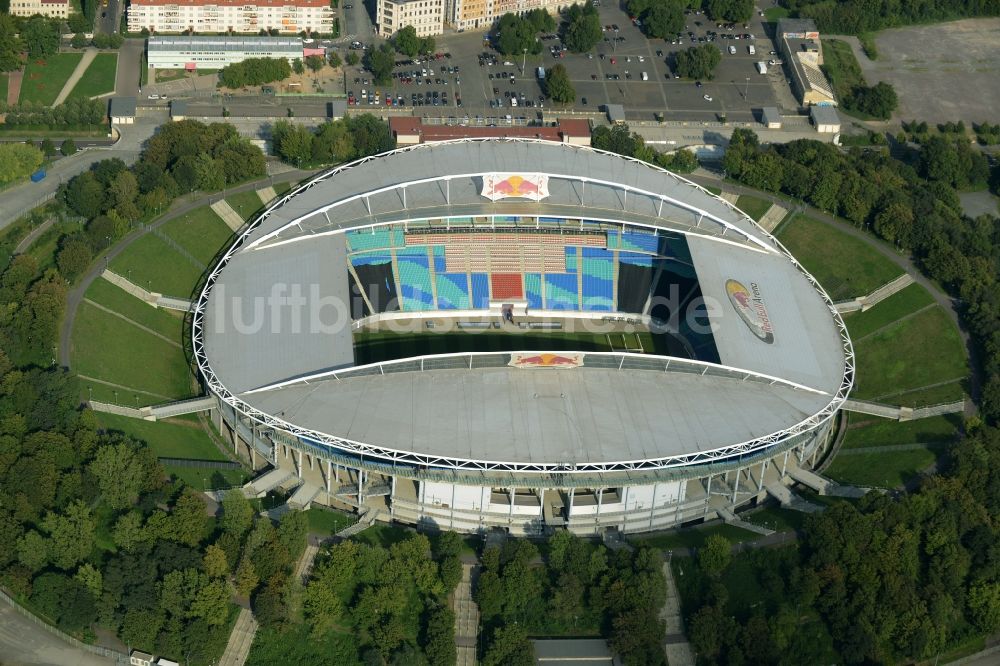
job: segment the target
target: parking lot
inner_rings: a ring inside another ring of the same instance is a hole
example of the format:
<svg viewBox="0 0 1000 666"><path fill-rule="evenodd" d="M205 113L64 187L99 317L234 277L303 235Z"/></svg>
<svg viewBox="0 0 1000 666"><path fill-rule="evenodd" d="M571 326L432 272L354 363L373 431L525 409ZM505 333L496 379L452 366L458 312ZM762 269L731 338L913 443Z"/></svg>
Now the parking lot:
<svg viewBox="0 0 1000 666"><path fill-rule="evenodd" d="M618 6L599 6L604 39L591 54L576 54L559 51L559 38L543 39L541 55L505 59L484 45L484 33L447 34L438 38L438 51L449 56L427 62L397 66L396 72L402 75L389 86L371 86L370 74L359 70L347 73L345 92L353 92L358 99L362 90L380 92L380 105L384 106L387 92L410 108L418 94L425 105L412 108L415 114L428 116L503 115L532 119L554 107L547 100L539 107L543 91L536 74L538 66L548 69L559 62L566 67L576 91L576 102L563 108L577 112L597 112L607 103L624 104L629 119L653 120L659 111L669 120L717 120L722 114L730 121L752 120L751 109L778 105L775 89L787 85L781 67L769 67L766 75L759 74L754 63L777 58L769 53L775 49L758 15L750 23L725 30L701 14L690 13L681 43L647 39ZM723 57L713 80L701 81L701 88L692 81L674 78L674 53L692 46L691 32L696 44L710 43L718 47ZM478 58L486 51L496 56L495 64ZM413 77L413 72L433 68L434 72ZM746 46L753 43L757 54L750 55ZM517 107L512 106L509 95L516 95ZM740 35L740 39L725 39L722 35ZM361 106L374 106L363 99ZM737 53L728 52L731 44Z"/></svg>

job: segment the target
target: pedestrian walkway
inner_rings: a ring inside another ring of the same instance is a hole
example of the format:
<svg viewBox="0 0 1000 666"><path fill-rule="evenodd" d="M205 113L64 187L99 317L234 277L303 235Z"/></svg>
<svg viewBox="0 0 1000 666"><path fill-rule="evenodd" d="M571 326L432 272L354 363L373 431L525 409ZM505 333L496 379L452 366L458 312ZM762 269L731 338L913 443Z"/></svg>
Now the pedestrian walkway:
<svg viewBox="0 0 1000 666"><path fill-rule="evenodd" d="M17 105L24 71L23 68L8 73L8 84L6 101L9 106Z"/></svg>
<svg viewBox="0 0 1000 666"><path fill-rule="evenodd" d="M776 204L772 204L768 210L761 218L758 223L767 232L772 232L788 213L787 209L780 205Z"/></svg>
<svg viewBox="0 0 1000 666"><path fill-rule="evenodd" d="M857 311L866 311L886 299L904 289L914 282L913 277L906 272L891 281L881 286L869 294L835 304L837 311L843 313Z"/></svg>
<svg viewBox="0 0 1000 666"><path fill-rule="evenodd" d="M246 661L257 630L259 625L248 608L242 608L231 634L224 653L219 662L219 666L242 666Z"/></svg>
<svg viewBox="0 0 1000 666"><path fill-rule="evenodd" d="M277 194L272 186L267 186L256 191L262 203L262 204L266 205L276 198Z"/></svg>
<svg viewBox="0 0 1000 666"><path fill-rule="evenodd" d="M243 226L244 222L242 218L229 204L226 200L221 199L211 204L211 208L227 225L234 232L238 230Z"/></svg>
<svg viewBox="0 0 1000 666"><path fill-rule="evenodd" d="M306 584L310 575L316 557L319 551L319 545L315 543L307 543L306 548L299 560L296 567L294 575L302 584Z"/></svg>
<svg viewBox="0 0 1000 666"><path fill-rule="evenodd" d="M20 241L12 253L15 255L23 254L33 243L40 236L51 227L55 220L54 218L49 218L40 225L35 228Z"/></svg>
<svg viewBox="0 0 1000 666"><path fill-rule="evenodd" d="M693 652L684 634L679 597L671 568L668 562L661 565L666 585L666 597L663 607L659 610L658 618L665 623L665 630L664 649L667 662L670 666L694 666L695 661Z"/></svg>
<svg viewBox="0 0 1000 666"><path fill-rule="evenodd" d="M59 94L51 106L55 107L63 103L67 98L73 89L83 76L89 66L96 56L98 52L96 48L91 47L86 49L80 61L71 75L62 88Z"/></svg>
<svg viewBox="0 0 1000 666"><path fill-rule="evenodd" d="M472 582L475 565L469 564L463 564L463 572L462 579L457 586L454 594L455 636L457 654L456 665L461 666L475 666L479 619L478 607L472 597Z"/></svg>

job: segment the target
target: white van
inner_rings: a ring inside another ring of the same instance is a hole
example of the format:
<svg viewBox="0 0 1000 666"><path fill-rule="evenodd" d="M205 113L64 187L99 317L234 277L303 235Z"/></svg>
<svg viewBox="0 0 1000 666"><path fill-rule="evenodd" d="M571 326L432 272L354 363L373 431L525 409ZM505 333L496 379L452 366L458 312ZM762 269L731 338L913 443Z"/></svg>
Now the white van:
<svg viewBox="0 0 1000 666"><path fill-rule="evenodd" d="M647 72L643 71L642 73L641 71L641 80L644 81L648 81L648 76Z"/></svg>
<svg viewBox="0 0 1000 666"><path fill-rule="evenodd" d="M756 51L755 50L755 46L751 44L747 46L749 55L755 55Z"/></svg>
<svg viewBox="0 0 1000 666"><path fill-rule="evenodd" d="M518 101L516 97L511 97L510 100L511 107L514 108L518 107Z"/></svg>
<svg viewBox="0 0 1000 666"><path fill-rule="evenodd" d="M730 55L735 55L736 53L736 47L732 45L731 44L728 48Z"/></svg>

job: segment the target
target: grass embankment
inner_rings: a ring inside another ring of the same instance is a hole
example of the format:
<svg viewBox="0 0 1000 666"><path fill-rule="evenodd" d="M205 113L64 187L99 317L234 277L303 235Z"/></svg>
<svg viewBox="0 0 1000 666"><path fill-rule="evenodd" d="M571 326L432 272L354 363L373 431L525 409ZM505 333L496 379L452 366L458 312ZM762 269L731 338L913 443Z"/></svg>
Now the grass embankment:
<svg viewBox="0 0 1000 666"><path fill-rule="evenodd" d="M735 205L755 221L759 221L770 208L772 204L771 201L748 195L741 195L738 199Z"/></svg>

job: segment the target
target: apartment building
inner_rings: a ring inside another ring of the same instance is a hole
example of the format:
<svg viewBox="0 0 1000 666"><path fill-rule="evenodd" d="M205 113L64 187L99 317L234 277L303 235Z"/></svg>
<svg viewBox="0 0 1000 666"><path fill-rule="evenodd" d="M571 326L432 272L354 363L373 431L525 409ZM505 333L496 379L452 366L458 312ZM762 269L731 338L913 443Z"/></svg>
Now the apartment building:
<svg viewBox="0 0 1000 666"><path fill-rule="evenodd" d="M70 0L11 0L9 6L9 13L14 16L28 17L37 14L50 17L61 18L68 18L71 11L71 5Z"/></svg>
<svg viewBox="0 0 1000 666"><path fill-rule="evenodd" d="M437 35L442 33L446 18L444 10L444 0L378 0L376 7L376 21L380 35L387 39L404 27L411 26L415 28L417 36L424 37Z"/></svg>
<svg viewBox="0 0 1000 666"><path fill-rule="evenodd" d="M127 20L128 30L137 32L145 29L155 33L180 33L190 30L196 33L219 33L228 32L256 34L261 30L276 29L282 33L330 33L333 29L333 11L328 0L132 0L128 9Z"/></svg>

